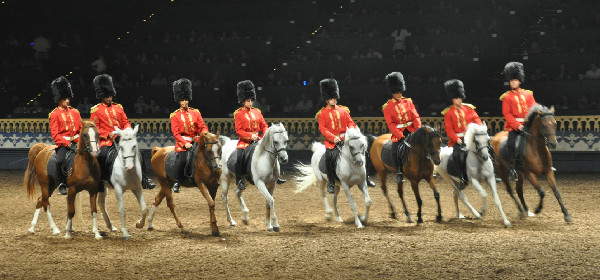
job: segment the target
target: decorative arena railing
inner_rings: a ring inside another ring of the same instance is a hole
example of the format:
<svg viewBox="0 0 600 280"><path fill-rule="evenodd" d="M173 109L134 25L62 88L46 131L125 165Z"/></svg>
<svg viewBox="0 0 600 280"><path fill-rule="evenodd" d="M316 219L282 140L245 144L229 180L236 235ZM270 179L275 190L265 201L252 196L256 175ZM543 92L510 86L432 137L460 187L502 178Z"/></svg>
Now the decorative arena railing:
<svg viewBox="0 0 600 280"><path fill-rule="evenodd" d="M558 151L600 151L600 116L556 116L557 125ZM6 149L27 148L38 142L53 143L49 133L47 119L0 119L0 148ZM289 147L294 150L308 150L313 141L322 141L317 122L315 118L266 118L267 123L278 122L283 123L288 131L290 140ZM156 146L167 146L175 144L170 129L170 124L168 118L153 118L151 119L129 119L134 124L140 124L140 130L137 137L142 149L149 149ZM384 118L364 117L362 118L353 118L363 132L377 135L389 133ZM233 120L226 118L208 118L204 120L212 133L219 131L223 135L236 138ZM491 136L504 128L504 117L482 117L488 127ZM421 122L442 131L442 135L445 135L442 117L424 117Z"/></svg>

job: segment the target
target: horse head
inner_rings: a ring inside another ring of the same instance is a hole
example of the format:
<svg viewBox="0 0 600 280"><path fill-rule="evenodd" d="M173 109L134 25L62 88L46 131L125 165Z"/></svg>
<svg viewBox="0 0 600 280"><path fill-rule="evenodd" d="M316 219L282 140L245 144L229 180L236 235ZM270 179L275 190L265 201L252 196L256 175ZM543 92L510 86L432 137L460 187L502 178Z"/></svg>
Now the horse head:
<svg viewBox="0 0 600 280"><path fill-rule="evenodd" d="M272 124L268 129L266 135L265 133L265 138L269 138L271 145L271 150L265 147L265 150L274 156L278 159L279 163L284 164L288 162L287 146L289 141L289 137L284 125L281 123L276 124Z"/></svg>
<svg viewBox="0 0 600 280"><path fill-rule="evenodd" d="M207 132L201 134L199 139L198 144L200 148L198 152L204 151L204 158L207 164L211 167L213 171L217 171L221 170L222 166L221 159L222 150L222 146L219 135L218 131L217 135Z"/></svg>
<svg viewBox="0 0 600 280"><path fill-rule="evenodd" d="M480 161L484 162L489 159L488 145L490 138L487 132L487 126L484 122L481 126L475 123L470 123L468 127L464 137L467 150L473 152Z"/></svg>
<svg viewBox="0 0 600 280"><path fill-rule="evenodd" d="M80 133L80 140L77 147L78 151L82 151L85 150L89 153L94 157L97 157L99 150L99 135L98 130L95 124L86 120L82 125Z"/></svg>
<svg viewBox="0 0 600 280"><path fill-rule="evenodd" d="M525 125L526 131L532 135L538 137L543 138L545 145L552 149L556 148L557 144L556 131L557 125L556 121L554 117L554 107L548 108L542 105L538 104L532 107L531 107L527 117L527 121Z"/></svg>
<svg viewBox="0 0 600 280"><path fill-rule="evenodd" d="M134 170L136 164L135 163L138 153L137 140L136 136L139 129L139 124L133 128L129 127L123 130L119 129L116 125L115 128L114 134L115 133L119 135L119 140L117 144L118 154L119 160L122 160L123 164L128 173Z"/></svg>
<svg viewBox="0 0 600 280"><path fill-rule="evenodd" d="M427 132L426 140L427 154L427 159L433 160L434 165L439 165L441 161L440 155L441 139L441 134L436 130L432 127L425 125L423 126Z"/></svg>
<svg viewBox="0 0 600 280"><path fill-rule="evenodd" d="M348 147L352 160L353 164L357 166L362 166L365 161L365 153L368 145L366 137L361 133L359 128L357 127L355 128L347 128L344 139L344 146Z"/></svg>

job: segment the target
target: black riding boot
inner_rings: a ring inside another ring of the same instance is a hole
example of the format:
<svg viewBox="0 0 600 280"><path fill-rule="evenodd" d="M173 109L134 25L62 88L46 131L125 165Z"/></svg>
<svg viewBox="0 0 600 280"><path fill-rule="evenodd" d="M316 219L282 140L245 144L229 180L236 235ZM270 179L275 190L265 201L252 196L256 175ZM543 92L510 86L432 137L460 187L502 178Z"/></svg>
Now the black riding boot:
<svg viewBox="0 0 600 280"><path fill-rule="evenodd" d="M510 131L507 140L509 156L508 157L510 161L509 180L517 180L518 176L516 169L518 154L516 146L516 144L518 133L515 131Z"/></svg>
<svg viewBox="0 0 600 280"><path fill-rule="evenodd" d="M58 193L61 195L67 195L67 192L66 177L63 173L62 168L62 163L57 162L56 165L56 175L55 173L56 180L59 184L58 189Z"/></svg>
<svg viewBox="0 0 600 280"><path fill-rule="evenodd" d="M328 181L327 184L327 189L328 193L334 193L335 191L335 180L336 174L335 176L336 162L334 157L335 157L334 153L335 153L334 149L326 149L325 156L326 172Z"/></svg>
<svg viewBox="0 0 600 280"><path fill-rule="evenodd" d="M237 152L237 158L235 166L236 184L238 190L244 190L247 188L246 187L243 176L243 170L244 166L243 161L243 155L244 149L238 147Z"/></svg>
<svg viewBox="0 0 600 280"><path fill-rule="evenodd" d="M141 151L139 151L140 160L142 173L142 188L145 189L151 189L155 188L156 184L149 178L147 177L147 173L146 168L145 159Z"/></svg>
<svg viewBox="0 0 600 280"><path fill-rule="evenodd" d="M460 179L459 185L457 189L462 190L467 186L468 182L465 168L463 168L465 164L465 158L463 158L463 154L461 152L461 145L457 144L453 147L453 152L452 156L456 173Z"/></svg>
<svg viewBox="0 0 600 280"><path fill-rule="evenodd" d="M403 139L402 141L392 143L392 155L396 165L396 180L397 184L401 184L403 180L403 160L404 159L400 158L401 154L400 151Z"/></svg>
<svg viewBox="0 0 600 280"><path fill-rule="evenodd" d="M176 158L177 174L177 178L175 178L175 181L173 185L173 192L178 193L180 192L180 182L183 180L184 176L184 170L187 157L187 151L182 151L178 153L177 154Z"/></svg>

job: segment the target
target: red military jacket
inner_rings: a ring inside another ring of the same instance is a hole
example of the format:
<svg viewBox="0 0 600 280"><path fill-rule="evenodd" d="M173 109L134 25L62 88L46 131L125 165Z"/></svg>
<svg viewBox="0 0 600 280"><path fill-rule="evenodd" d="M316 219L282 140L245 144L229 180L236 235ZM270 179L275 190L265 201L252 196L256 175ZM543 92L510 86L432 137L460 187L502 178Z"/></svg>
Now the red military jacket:
<svg viewBox="0 0 600 280"><path fill-rule="evenodd" d="M258 135L260 139L267 132L268 126L260 110L256 108L249 109L245 107L241 107L234 111L235 128L236 134L240 137L236 148L240 148L244 149L252 143L251 135L259 132L263 135Z"/></svg>
<svg viewBox="0 0 600 280"><path fill-rule="evenodd" d="M453 105L449 106L440 113L444 116L444 120L446 133L449 139L448 146L451 147L456 143L459 138L463 138L466 131L467 127L470 123L476 123L480 125L482 124L482 122L475 110L476 107L470 104L464 103L458 108Z"/></svg>
<svg viewBox="0 0 600 280"><path fill-rule="evenodd" d="M109 107L106 103L99 103L91 108L90 113L91 113L90 120L95 123L99 131L100 140L99 147L108 146L112 146L114 140L107 136L116 129L113 128L116 127L120 129L124 129L132 126L131 125L123 109L122 105L116 103L112 103Z"/></svg>
<svg viewBox="0 0 600 280"><path fill-rule="evenodd" d="M208 132L208 129L204 122L200 112L196 109L190 107L186 110L179 109L170 114L171 129L176 141L175 152L178 153L186 150L185 145L186 143L190 143L194 140L193 138L204 132Z"/></svg>
<svg viewBox="0 0 600 280"><path fill-rule="evenodd" d="M77 143L80 131L82 127L81 117L78 110L70 106L64 109L59 106L52 111L49 115L49 119L51 136L54 142L60 147L65 147L69 145L73 141Z"/></svg>
<svg viewBox="0 0 600 280"><path fill-rule="evenodd" d="M389 100L382 107L383 114L389 129L392 135L391 140L393 142L397 142L405 137L403 133L406 128L411 133L421 127L421 120L411 99L402 97L400 101L397 101L393 98Z"/></svg>
<svg viewBox="0 0 600 280"><path fill-rule="evenodd" d="M324 144L327 149L333 149L335 146L334 140L337 135L342 141L347 128L353 128L357 126L350 116L350 111L348 107L339 105L335 105L333 109L328 106L324 107L317 113L315 117L318 121L319 125L319 129L323 136L325 137Z"/></svg>
<svg viewBox="0 0 600 280"><path fill-rule="evenodd" d="M513 131L518 130L519 125L523 124L525 120L524 119L528 113L529 109L536 104L532 91L528 90L520 89L512 90L506 92L499 98L502 102L502 112L505 119L505 131Z"/></svg>

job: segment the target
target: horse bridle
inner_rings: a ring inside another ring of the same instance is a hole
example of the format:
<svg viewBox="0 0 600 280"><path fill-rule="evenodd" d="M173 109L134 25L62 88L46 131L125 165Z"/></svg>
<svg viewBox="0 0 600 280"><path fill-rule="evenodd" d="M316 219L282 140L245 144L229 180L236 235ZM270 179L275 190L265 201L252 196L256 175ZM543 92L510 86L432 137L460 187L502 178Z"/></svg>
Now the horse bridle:
<svg viewBox="0 0 600 280"><path fill-rule="evenodd" d="M483 158L482 151L483 149L487 149L489 147L485 146L480 147L480 145L478 141L474 141L476 146L476 150L474 151L469 151L472 152L481 162L485 161L487 160ZM486 133L476 133L472 135L475 137L480 136L489 135Z"/></svg>
<svg viewBox="0 0 600 280"><path fill-rule="evenodd" d="M347 160L354 163L357 162L353 159L356 155L360 154L364 154L366 152L361 152L361 151L354 153L352 153L351 149L350 151L350 147L348 147L349 150L352 158L351 159L347 158L347 157L345 154L340 151L340 155L344 156L346 159ZM358 136L355 137L349 138L347 141L349 142L353 140L358 140L362 138ZM347 145L350 146L350 144ZM338 147L337 144L336 147Z"/></svg>
<svg viewBox="0 0 600 280"><path fill-rule="evenodd" d="M426 157L427 160L431 160L434 155L439 154L440 154L440 151L438 149L437 151L433 150L433 145L431 139L434 136L430 135L430 134L436 131L434 130L432 130L431 132L427 134L427 149L430 151Z"/></svg>
<svg viewBox="0 0 600 280"><path fill-rule="evenodd" d="M92 154L92 151L91 147L92 143L96 145L98 148L98 141L94 140L93 140L90 138L89 138L89 134L85 134L88 136L90 144L91 145L87 145L86 143L86 151L90 154ZM87 129L92 127L94 126L88 126L84 129ZM85 140L83 140L84 142L85 145Z"/></svg>
<svg viewBox="0 0 600 280"><path fill-rule="evenodd" d="M123 156L123 165L125 165L125 162L127 158L133 158L135 160L137 153L138 153L137 148L136 149L135 153L131 156ZM119 142L119 146L121 146L120 143L122 141L130 141L134 138L123 139L123 137Z"/></svg>
<svg viewBox="0 0 600 280"><path fill-rule="evenodd" d="M552 136L556 136L556 134L555 132L549 135L547 135L544 133L546 129L547 128L543 127L542 130L541 136L536 136L532 134L525 130L523 130L523 133L528 136L539 138L543 138L544 142L545 145L549 147L549 142L548 138ZM544 113L540 115L540 121L545 118L554 117L554 114L552 113Z"/></svg>
<svg viewBox="0 0 600 280"><path fill-rule="evenodd" d="M286 148L280 148L278 149L275 145L274 141L271 140L272 146L271 144L272 150L271 152L270 150L265 148L265 152L266 151L270 154L276 159L279 159L279 152L284 151L286 151ZM278 133L282 133L285 131L277 131L275 132L271 132L275 134Z"/></svg>
<svg viewBox="0 0 600 280"><path fill-rule="evenodd" d="M215 141L211 142L205 142L204 145L205 156L205 160L210 167L214 169L218 169L218 164L217 160L221 160L221 156L216 156L210 157L208 156L208 152L207 145L212 145L217 144L220 142L218 141Z"/></svg>

